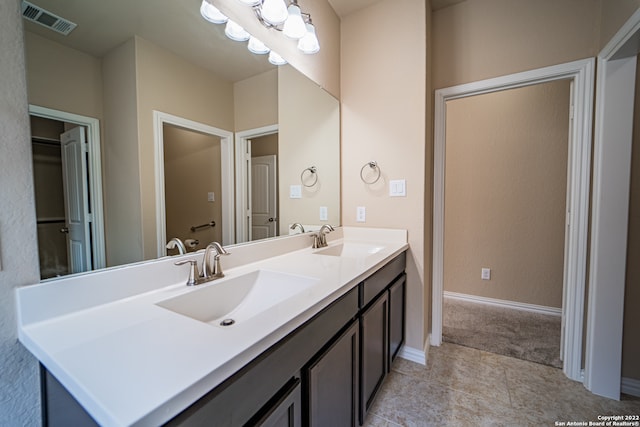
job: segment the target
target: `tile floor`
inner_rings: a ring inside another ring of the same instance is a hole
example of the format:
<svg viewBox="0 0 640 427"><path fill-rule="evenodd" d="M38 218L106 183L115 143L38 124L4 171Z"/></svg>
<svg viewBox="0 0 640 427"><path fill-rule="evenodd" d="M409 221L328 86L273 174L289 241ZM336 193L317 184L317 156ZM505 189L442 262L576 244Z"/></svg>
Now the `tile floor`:
<svg viewBox="0 0 640 427"><path fill-rule="evenodd" d="M598 415L640 415L640 399L624 396L623 401L615 401L591 395L581 384L567 379L559 369L526 361L447 343L439 347L430 347L427 367L397 357L365 421L365 427L430 426L555 426L557 422L582 422L597 421Z"/></svg>

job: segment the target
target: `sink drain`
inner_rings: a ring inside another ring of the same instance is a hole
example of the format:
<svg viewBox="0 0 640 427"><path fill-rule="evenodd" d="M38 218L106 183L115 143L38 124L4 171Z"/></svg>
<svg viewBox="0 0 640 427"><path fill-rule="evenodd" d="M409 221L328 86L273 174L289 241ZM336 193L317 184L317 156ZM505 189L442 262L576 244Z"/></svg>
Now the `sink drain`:
<svg viewBox="0 0 640 427"><path fill-rule="evenodd" d="M220 322L221 327L222 326L230 326L234 324L235 322L235 320L233 319L225 319Z"/></svg>

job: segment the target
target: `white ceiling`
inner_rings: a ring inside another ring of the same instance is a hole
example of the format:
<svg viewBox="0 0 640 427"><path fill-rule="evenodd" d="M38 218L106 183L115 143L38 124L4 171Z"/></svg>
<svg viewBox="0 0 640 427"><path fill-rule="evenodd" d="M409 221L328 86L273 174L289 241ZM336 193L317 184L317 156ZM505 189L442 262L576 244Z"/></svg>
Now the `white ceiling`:
<svg viewBox="0 0 640 427"><path fill-rule="evenodd" d="M202 18L199 12L201 0L93 0L71 1L49 0L29 0L34 4L78 24L78 27L67 36L63 36L37 24L24 20L25 29L99 58L135 35L139 36L215 73L230 81L239 81L273 68L264 55L255 55L248 52L245 43L231 41L224 34L224 25L217 25L209 23Z"/></svg>
<svg viewBox="0 0 640 427"><path fill-rule="evenodd" d="M99 58L135 35L139 36L219 75L229 81L239 81L274 68L267 60L266 56L252 54L247 51L245 43L230 41L224 34L224 25L210 24L201 17L199 11L201 0L84 0L80 1L40 0L29 1L79 25L69 36L62 36L46 28L25 20L25 29L78 50ZM328 0L340 18L359 10L370 6L382 0ZM434 9L448 6L465 0L430 0Z"/></svg>

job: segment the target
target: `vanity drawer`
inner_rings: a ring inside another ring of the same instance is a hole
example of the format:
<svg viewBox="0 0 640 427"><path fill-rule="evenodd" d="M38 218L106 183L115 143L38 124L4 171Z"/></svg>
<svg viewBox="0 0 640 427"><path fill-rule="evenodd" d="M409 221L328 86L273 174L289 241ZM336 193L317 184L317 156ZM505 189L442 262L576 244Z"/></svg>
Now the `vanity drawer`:
<svg viewBox="0 0 640 427"><path fill-rule="evenodd" d="M404 272L406 263L406 252L403 252L379 270L366 279L360 284L359 303L360 308L367 306L375 297L385 290L394 279Z"/></svg>

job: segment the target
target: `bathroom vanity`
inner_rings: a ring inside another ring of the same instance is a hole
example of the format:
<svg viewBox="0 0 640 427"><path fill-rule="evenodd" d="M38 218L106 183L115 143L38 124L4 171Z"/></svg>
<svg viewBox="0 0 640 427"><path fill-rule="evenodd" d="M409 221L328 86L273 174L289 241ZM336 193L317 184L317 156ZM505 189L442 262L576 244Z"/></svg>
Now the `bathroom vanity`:
<svg viewBox="0 0 640 427"><path fill-rule="evenodd" d="M21 341L41 361L45 426L73 425L266 426L360 426L402 343L404 334L406 231L341 227L328 236L329 247L312 250L308 234L228 248L231 255L223 260L226 278L190 288L184 285L187 269L172 265L176 260L189 259L202 254L160 260L22 288L17 291Z"/></svg>

